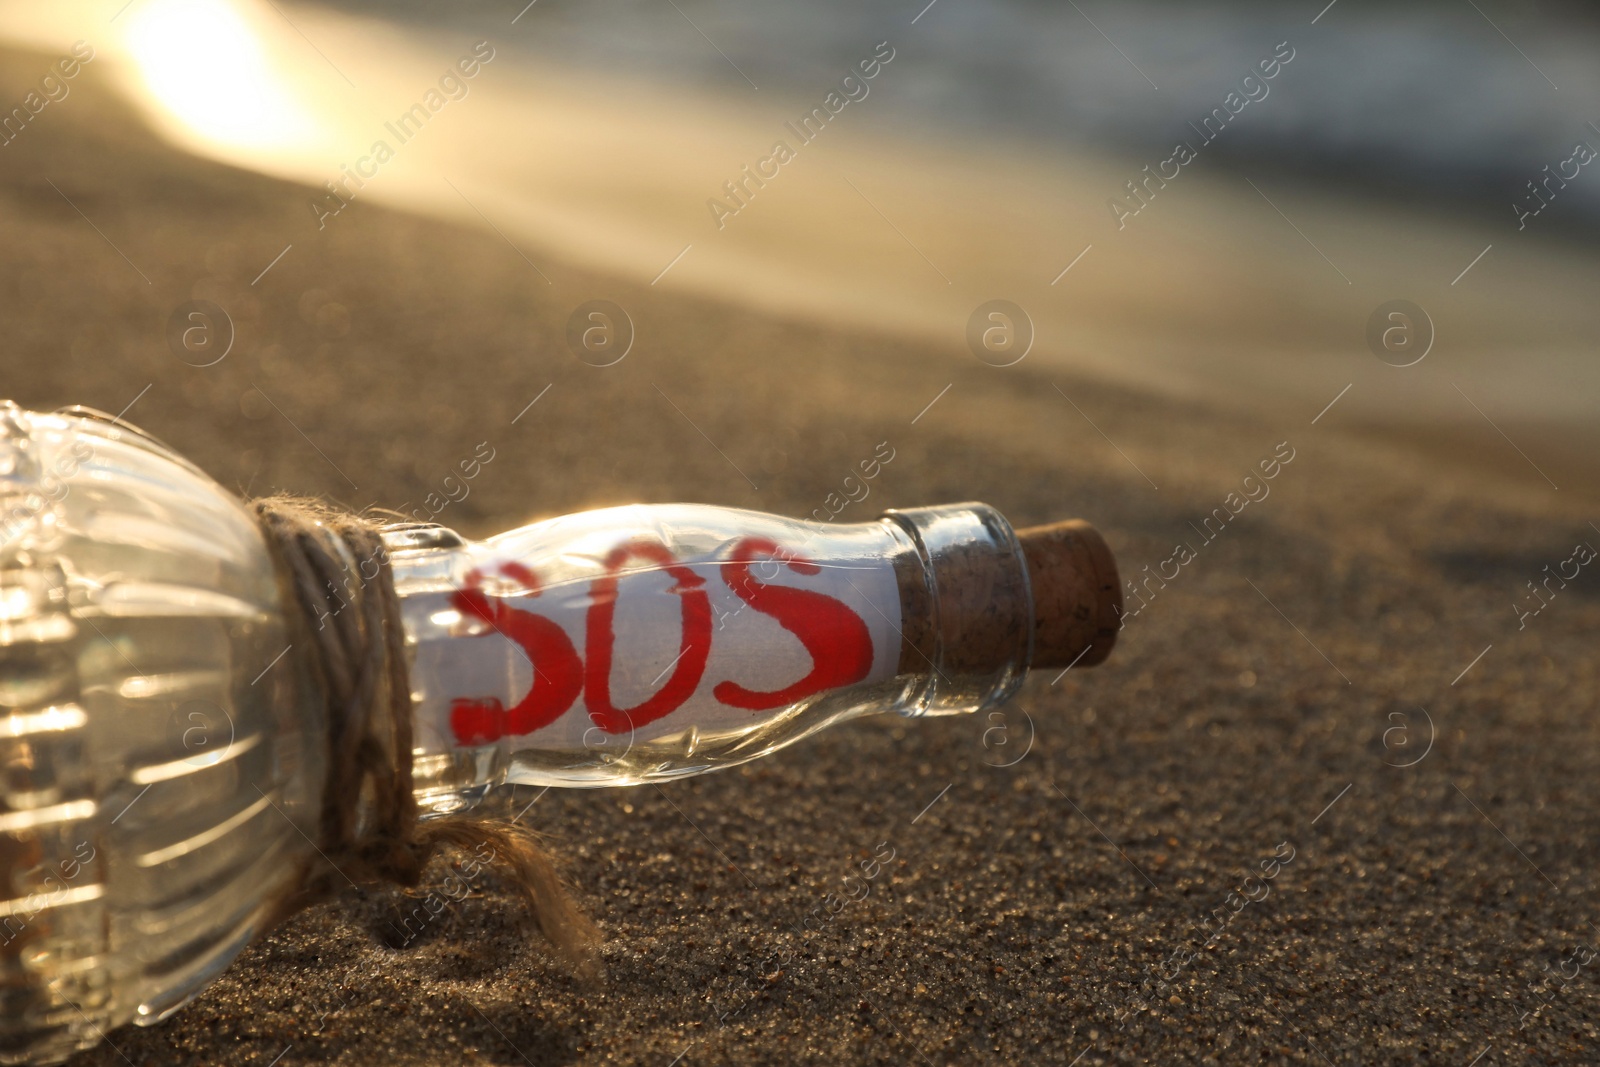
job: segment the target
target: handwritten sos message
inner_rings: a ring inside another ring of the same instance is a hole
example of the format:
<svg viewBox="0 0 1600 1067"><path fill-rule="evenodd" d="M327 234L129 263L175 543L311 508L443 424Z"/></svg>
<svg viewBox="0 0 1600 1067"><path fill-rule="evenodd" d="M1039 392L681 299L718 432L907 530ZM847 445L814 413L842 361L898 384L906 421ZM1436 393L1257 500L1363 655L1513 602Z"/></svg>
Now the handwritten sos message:
<svg viewBox="0 0 1600 1067"><path fill-rule="evenodd" d="M746 728L764 716L831 689L894 677L900 653L898 587L881 536L841 529L822 538L778 537L766 530L718 539L712 547L654 533L578 537L575 545L551 530L535 544L500 544L452 591L429 604L435 637L418 642L416 676L422 678L421 717L449 746L476 746L524 736L543 748L581 747L592 743L595 731L645 740L695 727L704 731Z"/></svg>

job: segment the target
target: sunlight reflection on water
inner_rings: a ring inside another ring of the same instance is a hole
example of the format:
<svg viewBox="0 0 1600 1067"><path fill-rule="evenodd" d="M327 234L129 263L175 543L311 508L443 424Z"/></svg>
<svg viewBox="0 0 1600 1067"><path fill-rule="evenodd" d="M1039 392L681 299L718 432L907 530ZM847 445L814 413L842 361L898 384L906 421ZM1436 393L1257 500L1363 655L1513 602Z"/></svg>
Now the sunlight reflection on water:
<svg viewBox="0 0 1600 1067"><path fill-rule="evenodd" d="M300 147L317 136L316 123L268 55L258 31L246 17L260 14L228 0L144 0L126 14L125 44L151 97L198 138L242 149L276 151Z"/></svg>

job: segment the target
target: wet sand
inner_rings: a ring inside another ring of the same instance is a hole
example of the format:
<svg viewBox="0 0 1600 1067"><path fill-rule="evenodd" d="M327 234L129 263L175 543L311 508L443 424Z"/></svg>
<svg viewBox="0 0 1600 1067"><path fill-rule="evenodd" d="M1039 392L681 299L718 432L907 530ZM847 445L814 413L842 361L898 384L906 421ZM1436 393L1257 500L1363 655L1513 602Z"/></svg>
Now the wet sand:
<svg viewBox="0 0 1600 1067"><path fill-rule="evenodd" d="M87 84L0 154L0 287L9 308L3 391L25 406L119 409L241 492L323 492L355 507L414 503L477 441L491 441L498 459L441 519L477 537L541 516L614 502L691 500L805 514L880 440L897 449L870 499L840 517L869 519L878 509L981 497L1021 525L1077 515L1098 523L1130 578L1156 570L1184 540L1196 558L1150 591L1107 666L1034 679L998 719L861 720L747 767L660 788L544 793L526 816L551 835L581 900L607 931L607 983L582 989L554 966L491 879L401 951L384 940L402 897L380 891L308 912L255 946L208 992L161 1027L119 1030L74 1063L341 1063L1160 1062L1407 1063L1592 1062L1596 1055L1595 966L1547 981L1599 942L1589 899L1594 880L1598 586L1586 573L1519 631L1511 601L1581 539L1600 539L1582 484L1552 489L1487 428L1448 458L1371 434L1321 402L1235 409L1073 375L1030 359L1004 370L980 364L959 343L818 324L586 271L488 233L357 203L316 240L303 240L305 189L174 153ZM571 309L599 297L627 307L639 333L627 359L605 370L578 362L563 341ZM239 335L226 360L203 370L178 361L163 336L171 308L197 296L233 314ZM1270 489L1208 542L1195 528L1283 441L1294 453ZM847 874L891 850L868 895L797 934ZM45 59L11 54L0 66L0 91L12 96ZM1274 864L1266 895L1236 910L1229 895Z"/></svg>

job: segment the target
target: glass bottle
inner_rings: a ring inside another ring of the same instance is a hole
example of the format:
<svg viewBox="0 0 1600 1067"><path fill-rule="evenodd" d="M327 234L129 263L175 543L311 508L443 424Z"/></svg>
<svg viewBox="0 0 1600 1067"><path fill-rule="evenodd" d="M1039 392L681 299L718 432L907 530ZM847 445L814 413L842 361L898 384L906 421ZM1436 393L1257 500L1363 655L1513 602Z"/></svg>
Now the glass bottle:
<svg viewBox="0 0 1600 1067"><path fill-rule="evenodd" d="M155 1023L196 995L259 933L264 911L311 842L322 785L323 712L305 660L293 649L266 543L247 508L190 463L128 424L81 409L40 415L0 402L0 871L0 1064L58 1060L124 1022ZM659 781L745 762L849 717L888 710L914 716L969 712L1007 699L1033 666L1098 663L1114 642L1121 608L1114 562L1093 529L1074 523L1016 533L991 507L967 504L891 512L873 522L833 525L700 505L636 505L563 516L474 543L439 525L399 524L383 534L404 621L416 723L412 773L425 812L460 810L502 782L589 787ZM352 560L351 581L370 580L378 569Z"/></svg>

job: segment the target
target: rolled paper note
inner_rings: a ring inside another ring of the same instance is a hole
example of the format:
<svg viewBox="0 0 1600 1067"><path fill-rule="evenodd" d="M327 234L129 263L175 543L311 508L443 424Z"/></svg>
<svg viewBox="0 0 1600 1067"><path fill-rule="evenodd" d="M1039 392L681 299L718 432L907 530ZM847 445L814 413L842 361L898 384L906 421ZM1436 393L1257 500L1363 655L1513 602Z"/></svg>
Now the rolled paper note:
<svg viewBox="0 0 1600 1067"><path fill-rule="evenodd" d="M400 524L340 540L314 562L327 587L308 599L285 575L284 535L185 459L124 422L83 409L40 415L0 402L0 868L0 970L4 971L0 1063L57 1061L120 1023L156 1023L194 996L299 893L328 825L327 796L363 789L332 781L346 716L369 707L330 697L335 673L364 695L381 672L411 743L385 781L412 784L399 821L466 809L501 782L594 787L667 779L745 762L846 718L886 710L916 716L975 711L1014 694L1030 666L1087 666L1104 660L1116 637L1120 598L1114 559L1092 527L1077 521L1015 532L994 509L975 503L893 511L872 522L833 525L697 504L635 505L549 519L476 543L438 525Z"/></svg>

